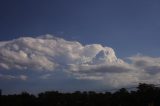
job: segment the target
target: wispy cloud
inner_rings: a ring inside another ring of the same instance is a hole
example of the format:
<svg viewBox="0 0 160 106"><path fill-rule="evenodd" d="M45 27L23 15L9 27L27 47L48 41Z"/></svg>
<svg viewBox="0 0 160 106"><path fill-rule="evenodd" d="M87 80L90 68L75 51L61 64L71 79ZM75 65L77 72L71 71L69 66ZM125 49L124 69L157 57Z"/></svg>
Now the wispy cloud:
<svg viewBox="0 0 160 106"><path fill-rule="evenodd" d="M6 74L8 75L2 74L0 74L0 79L3 80L14 80L12 79L21 80L27 80L27 76L25 75L20 75L14 76L16 75L12 75Z"/></svg>

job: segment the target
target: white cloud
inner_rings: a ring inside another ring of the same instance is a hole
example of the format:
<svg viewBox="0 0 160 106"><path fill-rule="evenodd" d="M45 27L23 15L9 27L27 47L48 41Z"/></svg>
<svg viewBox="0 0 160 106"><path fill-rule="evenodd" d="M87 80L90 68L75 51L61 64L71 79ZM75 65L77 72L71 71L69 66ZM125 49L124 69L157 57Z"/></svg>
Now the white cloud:
<svg viewBox="0 0 160 106"><path fill-rule="evenodd" d="M70 76L80 80L84 79L85 80L98 80L103 82L107 85L114 86L112 87L131 85L136 82L156 82L156 83L160 82L160 58L156 58L144 56L137 56L129 57L132 63L125 62L121 59L117 58L113 49L109 47L105 47L99 44L82 45L81 43L74 41L69 41L49 35L41 36L36 38L28 37L24 37L4 42L0 42L0 68L4 70L4 69L9 70L15 69L22 70L46 72L44 75L38 77L42 79L47 79L52 77L52 73L56 71L61 71L66 73L64 74L69 74ZM26 75L13 76L9 74L9 76L4 75L0 74L0 78L7 78L11 79L18 78L24 80L28 79Z"/></svg>
<svg viewBox="0 0 160 106"><path fill-rule="evenodd" d="M152 83L160 83L160 57L153 57L140 55L136 55L136 56L129 57L129 59L130 59L132 63L130 63L140 71L146 74L145 75L145 76L142 77L142 81Z"/></svg>
<svg viewBox="0 0 160 106"><path fill-rule="evenodd" d="M10 69L16 68L17 69L24 69L43 70L47 70L53 71L60 68L65 67L65 68L71 65L71 64L76 65L84 65L105 64L118 64L123 61L117 58L112 48L106 47L101 46L103 45L98 44L86 45L84 46L78 42L72 41L67 41L63 39L47 35L48 36L39 37L35 38L29 37L25 37L17 39L11 41L7 41L4 45L4 42L0 43L0 59L1 63L0 66L1 68Z"/></svg>
<svg viewBox="0 0 160 106"><path fill-rule="evenodd" d="M160 57L152 58L154 57L145 56L141 55L137 55L135 56L129 57L129 58L132 62L132 64L136 67L140 67L138 68L144 69L144 70L154 74L154 73L158 73L160 70Z"/></svg>

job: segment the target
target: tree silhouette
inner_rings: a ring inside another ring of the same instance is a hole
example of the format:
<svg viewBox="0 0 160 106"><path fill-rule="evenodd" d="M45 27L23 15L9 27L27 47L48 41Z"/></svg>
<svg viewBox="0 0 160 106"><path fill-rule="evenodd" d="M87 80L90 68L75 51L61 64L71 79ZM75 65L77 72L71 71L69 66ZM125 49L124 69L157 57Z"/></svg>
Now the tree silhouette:
<svg viewBox="0 0 160 106"><path fill-rule="evenodd" d="M39 93L38 96L35 96L26 92L22 92L21 94L5 95L0 94L0 106L160 106L160 88L152 84L148 84L140 83L136 90L134 91L128 91L127 89L123 88L120 89L113 93L110 92L100 93L92 91L86 91L82 92L78 91L71 93L61 93L57 91L50 91Z"/></svg>
<svg viewBox="0 0 160 106"><path fill-rule="evenodd" d="M0 88L0 97L2 94L2 90Z"/></svg>

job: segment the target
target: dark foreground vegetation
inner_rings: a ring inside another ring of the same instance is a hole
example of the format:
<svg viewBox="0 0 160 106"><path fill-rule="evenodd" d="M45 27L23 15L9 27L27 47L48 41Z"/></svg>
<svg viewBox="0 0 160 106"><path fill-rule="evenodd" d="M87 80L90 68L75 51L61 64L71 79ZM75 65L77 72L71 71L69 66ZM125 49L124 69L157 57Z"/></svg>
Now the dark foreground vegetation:
<svg viewBox="0 0 160 106"><path fill-rule="evenodd" d="M57 91L48 91L43 93L39 93L38 96L35 96L26 92L24 92L20 94L8 95L4 95L0 94L0 106L160 106L160 88L155 86L156 85L148 84L139 84L136 91L128 91L124 88L121 89L113 93L109 92L101 93L97 93L92 91L88 92L83 92L77 91L73 93L61 93Z"/></svg>

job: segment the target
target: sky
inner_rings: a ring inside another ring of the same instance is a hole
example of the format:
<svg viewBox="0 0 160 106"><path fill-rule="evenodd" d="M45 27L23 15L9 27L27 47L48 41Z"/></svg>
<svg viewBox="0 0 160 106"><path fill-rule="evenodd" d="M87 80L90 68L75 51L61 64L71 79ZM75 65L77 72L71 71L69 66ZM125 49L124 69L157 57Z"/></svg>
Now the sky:
<svg viewBox="0 0 160 106"><path fill-rule="evenodd" d="M130 86L136 83L143 82L159 83L160 79L160 51L159 47L160 31L160 1L158 0L13 0L15 1L7 0L0 0L0 88L6 93L16 93L24 90L32 92L36 92L55 89L64 91L83 90L96 90L116 88Z"/></svg>

